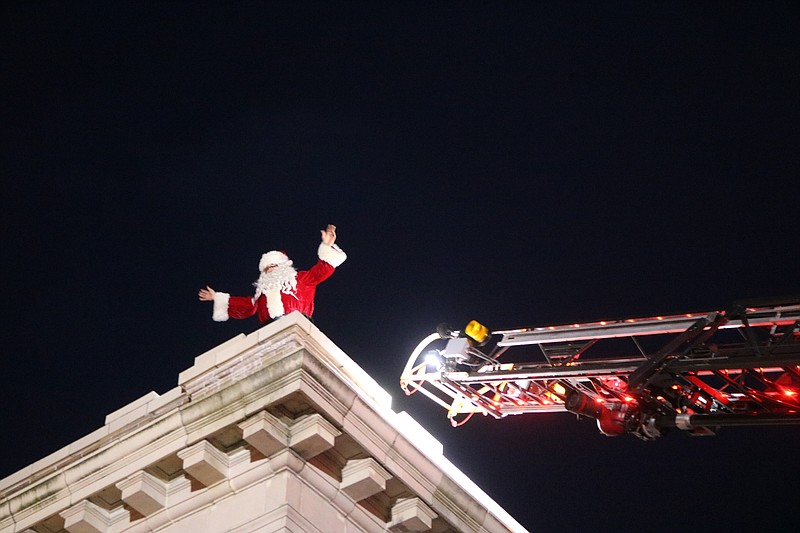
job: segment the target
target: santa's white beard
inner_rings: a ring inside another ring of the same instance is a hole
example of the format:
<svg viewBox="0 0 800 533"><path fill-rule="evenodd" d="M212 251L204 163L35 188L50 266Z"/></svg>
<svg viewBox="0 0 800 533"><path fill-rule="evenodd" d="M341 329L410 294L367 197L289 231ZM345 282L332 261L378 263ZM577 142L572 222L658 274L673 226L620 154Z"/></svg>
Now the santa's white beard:
<svg viewBox="0 0 800 533"><path fill-rule="evenodd" d="M271 272L262 272L257 281L253 284L256 288L255 298L272 291L279 291L288 294L294 294L297 286L297 270L290 265L276 266Z"/></svg>
<svg viewBox="0 0 800 533"><path fill-rule="evenodd" d="M278 266L268 273L262 271L257 281L253 284L256 288L254 302L263 294L266 299L267 309L270 317L276 318L284 314L284 308L281 297L281 292L298 298L295 293L297 285L297 272L290 263L289 265Z"/></svg>

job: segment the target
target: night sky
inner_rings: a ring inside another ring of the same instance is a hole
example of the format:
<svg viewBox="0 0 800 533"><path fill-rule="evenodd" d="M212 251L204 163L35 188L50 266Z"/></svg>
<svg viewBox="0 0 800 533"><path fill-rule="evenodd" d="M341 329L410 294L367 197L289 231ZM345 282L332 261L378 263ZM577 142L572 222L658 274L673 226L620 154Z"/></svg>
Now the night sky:
<svg viewBox="0 0 800 533"><path fill-rule="evenodd" d="M0 478L103 426L105 415L150 392L167 393L195 357L239 333L258 329L255 319L213 323L210 304L197 301L197 290L205 285L234 294L251 295L261 253L283 248L302 270L314 264L320 229L332 222L349 259L319 288L314 318L317 326L393 395L395 411L407 410L444 444L445 455L530 531L780 531L795 516L800 492L800 427L723 429L716 437L696 438L677 432L653 442L601 436L593 422L566 414L532 415L495 420L479 416L453 430L444 410L418 395L406 398L397 382L410 351L442 321L461 327L472 318L498 329L724 309L740 298L799 295L800 7L796 2L564 2L279 2L14 2L0 10L0 64L2 68L2 340L0 356Z"/></svg>

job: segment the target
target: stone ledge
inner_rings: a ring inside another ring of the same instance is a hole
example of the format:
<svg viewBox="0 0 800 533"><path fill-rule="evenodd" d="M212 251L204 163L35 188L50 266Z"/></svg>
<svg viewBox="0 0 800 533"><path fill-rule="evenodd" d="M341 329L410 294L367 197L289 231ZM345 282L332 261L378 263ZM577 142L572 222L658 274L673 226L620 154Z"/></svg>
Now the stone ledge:
<svg viewBox="0 0 800 533"><path fill-rule="evenodd" d="M342 479L340 486L341 490L356 501L362 500L385 490L387 481L393 476L388 472L376 461L372 458L348 460L341 472Z"/></svg>
<svg viewBox="0 0 800 533"><path fill-rule="evenodd" d="M178 452L177 456L183 460L183 470L203 485L210 486L222 480L227 476L228 468L228 459L227 455L214 447L208 440L203 440L194 445Z"/></svg>
<svg viewBox="0 0 800 533"><path fill-rule="evenodd" d="M105 425L111 424L122 417L134 412L143 410L146 414L146 405L151 401L158 398L159 396L156 392L152 391L109 414L105 418Z"/></svg>
<svg viewBox="0 0 800 533"><path fill-rule="evenodd" d="M380 412L391 412L392 400L391 395L354 361L317 328L313 326L308 337L304 340L308 349L321 361L332 368L340 377L345 377L348 384L353 390L359 391L361 396L365 397Z"/></svg>
<svg viewBox="0 0 800 533"><path fill-rule="evenodd" d="M189 382L202 375L227 362L231 359L248 350L263 344L274 337L276 333L287 329L291 326L297 326L306 333L310 332L310 322L298 312L294 312L279 320L272 322L250 334L246 335L242 333L220 345L196 357L193 366L179 374L178 379L179 385L184 386Z"/></svg>
<svg viewBox="0 0 800 533"><path fill-rule="evenodd" d="M302 349L301 339L292 331L284 331L261 344L250 345L247 349L234 355L191 378L179 383L180 387L190 396L192 400L197 400L223 390L271 365L278 360L285 358Z"/></svg>
<svg viewBox="0 0 800 533"><path fill-rule="evenodd" d="M418 532L427 531L431 528L433 520L437 518L437 514L428 506L418 498L400 498L392 507L391 513L392 517L388 527L389 531L396 532Z"/></svg>
<svg viewBox="0 0 800 533"><path fill-rule="evenodd" d="M165 408L169 408L173 402L177 402L179 404L174 406L176 407L189 399L185 397L183 390L178 386L161 395L157 398L150 401L147 405L147 414L161 414L159 411Z"/></svg>
<svg viewBox="0 0 800 533"><path fill-rule="evenodd" d="M178 377L178 384L182 384L211 369L217 364L218 355L222 355L233 356L250 347L253 343L248 341L247 336L242 333L240 334L196 357L195 357L193 366L180 373Z"/></svg>
<svg viewBox="0 0 800 533"><path fill-rule="evenodd" d="M264 410L237 425L243 432L243 439L265 456L268 457L288 446L290 433L289 427L278 419Z"/></svg>
<svg viewBox="0 0 800 533"><path fill-rule="evenodd" d="M121 499L138 512L145 516L152 514L164 508L166 504L167 496L167 488L165 482L144 471L140 471L127 479L116 484L117 488L121 489Z"/></svg>
<svg viewBox="0 0 800 533"><path fill-rule="evenodd" d="M58 514L64 518L64 529L70 533L106 533L115 524L129 517L129 513L121 507L109 511L87 500L83 500Z"/></svg>
<svg viewBox="0 0 800 533"><path fill-rule="evenodd" d="M314 414L305 416L295 421L290 427L289 446L305 459L309 459L333 447L335 442L335 438L342 433L337 429L320 414Z"/></svg>

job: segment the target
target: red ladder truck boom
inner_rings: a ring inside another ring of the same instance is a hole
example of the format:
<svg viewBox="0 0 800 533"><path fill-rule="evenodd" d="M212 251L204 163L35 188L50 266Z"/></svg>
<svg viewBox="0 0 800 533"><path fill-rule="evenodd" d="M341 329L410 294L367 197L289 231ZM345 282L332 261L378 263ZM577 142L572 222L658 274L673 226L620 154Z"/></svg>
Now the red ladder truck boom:
<svg viewBox="0 0 800 533"><path fill-rule="evenodd" d="M453 426L461 425L476 413L498 418L510 415L549 412L570 412L595 419L602 434L611 436L630 433L647 440L657 438L674 427L699 435L710 435L721 426L793 424L800 423L800 298L740 303L724 311L492 331L473 320L463 331L453 331L444 326L421 341L406 363L400 382L406 394L421 393L446 409Z"/></svg>

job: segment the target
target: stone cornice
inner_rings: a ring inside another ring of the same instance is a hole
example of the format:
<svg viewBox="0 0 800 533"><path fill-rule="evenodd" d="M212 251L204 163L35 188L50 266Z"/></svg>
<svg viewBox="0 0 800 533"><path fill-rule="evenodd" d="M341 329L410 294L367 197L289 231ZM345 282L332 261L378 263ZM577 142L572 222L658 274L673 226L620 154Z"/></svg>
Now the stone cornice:
<svg viewBox="0 0 800 533"><path fill-rule="evenodd" d="M198 509L258 482L265 475L274 475L279 464L292 465L315 490L330 497L342 512L370 531L377 527L401 531L428 525L439 516L460 531L525 531L517 523L441 455L441 445L422 428L391 410L391 397L311 323L299 314L292 314L247 336L240 335L196 358L193 366L180 374L178 387L162 395L150 393L108 415L105 426L0 482L0 533L19 533L50 519L76 530L137 531L141 522L123 512L122 501L97 506L99 495L109 493L146 515L147 528L173 523L190 509ZM343 469L334 480L304 463L334 447L343 431L361 450ZM352 499L377 498L372 505L397 500L396 512L404 521L384 524ZM165 461L175 473L153 476L153 466ZM190 477L202 485L190 487Z"/></svg>

